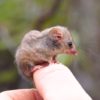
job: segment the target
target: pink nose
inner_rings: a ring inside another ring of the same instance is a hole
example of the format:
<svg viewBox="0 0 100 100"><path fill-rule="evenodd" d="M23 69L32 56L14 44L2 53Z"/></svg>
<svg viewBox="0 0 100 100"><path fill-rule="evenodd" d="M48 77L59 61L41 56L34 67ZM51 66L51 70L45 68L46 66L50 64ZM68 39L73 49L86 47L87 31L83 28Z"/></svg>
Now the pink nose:
<svg viewBox="0 0 100 100"><path fill-rule="evenodd" d="M78 54L77 50L74 48L70 49L69 49L64 52L68 54L77 55Z"/></svg>

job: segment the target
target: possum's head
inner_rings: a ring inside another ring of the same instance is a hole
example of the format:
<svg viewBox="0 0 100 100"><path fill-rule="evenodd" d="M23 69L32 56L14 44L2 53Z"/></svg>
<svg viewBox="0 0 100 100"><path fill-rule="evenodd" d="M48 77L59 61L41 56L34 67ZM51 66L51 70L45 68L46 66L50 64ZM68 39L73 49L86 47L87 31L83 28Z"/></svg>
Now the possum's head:
<svg viewBox="0 0 100 100"><path fill-rule="evenodd" d="M63 53L75 55L77 54L77 52L74 42L70 33L68 29L64 27L59 26L53 27L49 30L49 34L48 35L50 40L47 40L50 41L51 39L52 43L49 44L53 46L51 46L54 50L55 51L59 53Z"/></svg>

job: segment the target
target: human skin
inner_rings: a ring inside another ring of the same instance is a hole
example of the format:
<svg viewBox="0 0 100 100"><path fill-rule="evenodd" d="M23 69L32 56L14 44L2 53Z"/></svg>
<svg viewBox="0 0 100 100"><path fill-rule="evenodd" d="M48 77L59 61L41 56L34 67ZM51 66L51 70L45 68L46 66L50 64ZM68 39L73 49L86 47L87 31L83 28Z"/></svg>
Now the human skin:
<svg viewBox="0 0 100 100"><path fill-rule="evenodd" d="M0 100L43 100L39 94L36 89L19 89L15 90L5 91L1 93L0 94Z"/></svg>
<svg viewBox="0 0 100 100"><path fill-rule="evenodd" d="M33 75L34 80L37 90L33 89L23 89L7 91L1 93L0 96L0 100L92 100L90 96L86 93L79 83L75 78L70 70L65 66L61 64L50 64L48 67L42 68L41 69L36 71ZM37 91L38 89L38 93Z"/></svg>

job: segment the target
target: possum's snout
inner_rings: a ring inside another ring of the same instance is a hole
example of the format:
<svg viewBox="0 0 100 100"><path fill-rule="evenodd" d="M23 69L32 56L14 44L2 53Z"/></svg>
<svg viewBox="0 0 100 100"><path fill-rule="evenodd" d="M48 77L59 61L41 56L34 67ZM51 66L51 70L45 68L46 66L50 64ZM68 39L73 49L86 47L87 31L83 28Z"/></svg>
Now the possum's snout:
<svg viewBox="0 0 100 100"><path fill-rule="evenodd" d="M78 54L75 46L73 42L72 41L68 41L70 42L67 42L67 47L68 47L65 51L65 53L73 55L77 55Z"/></svg>

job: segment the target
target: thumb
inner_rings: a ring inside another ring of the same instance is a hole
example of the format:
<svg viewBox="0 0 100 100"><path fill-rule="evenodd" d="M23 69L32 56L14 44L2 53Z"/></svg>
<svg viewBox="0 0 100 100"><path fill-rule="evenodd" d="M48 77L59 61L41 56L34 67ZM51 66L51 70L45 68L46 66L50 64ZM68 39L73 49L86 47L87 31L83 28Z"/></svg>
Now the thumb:
<svg viewBox="0 0 100 100"><path fill-rule="evenodd" d="M1 93L0 94L0 100L42 100L41 96L39 94L36 89L18 89L16 90L5 91Z"/></svg>

